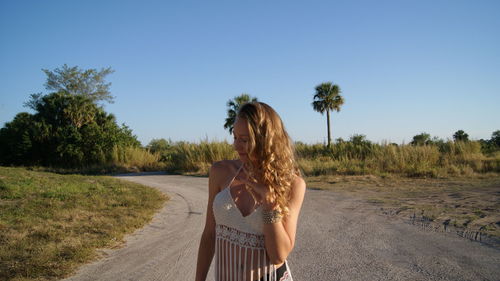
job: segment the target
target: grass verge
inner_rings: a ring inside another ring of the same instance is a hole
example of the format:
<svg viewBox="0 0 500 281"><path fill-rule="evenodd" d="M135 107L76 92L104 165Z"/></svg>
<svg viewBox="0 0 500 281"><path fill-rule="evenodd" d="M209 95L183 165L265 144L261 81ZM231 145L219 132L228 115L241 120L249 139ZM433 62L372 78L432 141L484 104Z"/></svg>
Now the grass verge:
<svg viewBox="0 0 500 281"><path fill-rule="evenodd" d="M449 226L468 231L478 232L495 237L500 238L500 176L496 174L484 174L474 177L438 178L411 178L392 176L327 176L307 177L306 181L309 188L315 188L331 190L350 194L364 199L368 202L380 206L381 211L390 215L395 215L406 218L417 218L436 225Z"/></svg>
<svg viewBox="0 0 500 281"><path fill-rule="evenodd" d="M80 265L96 257L96 248L118 246L125 235L146 224L158 209L162 207L167 198L157 190L141 185L104 176L61 175L47 172L32 171L22 168L14 168L0 167L0 280L55 280L69 275Z"/></svg>

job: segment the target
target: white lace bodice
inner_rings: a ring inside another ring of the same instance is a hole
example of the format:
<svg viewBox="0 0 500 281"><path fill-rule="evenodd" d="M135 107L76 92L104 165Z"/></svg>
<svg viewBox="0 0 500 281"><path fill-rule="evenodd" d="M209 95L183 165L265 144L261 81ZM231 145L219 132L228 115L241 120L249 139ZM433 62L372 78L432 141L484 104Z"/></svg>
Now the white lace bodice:
<svg viewBox="0 0 500 281"><path fill-rule="evenodd" d="M224 225L231 228L237 229L244 232L259 235L263 235L263 231L262 212L260 206L250 214L244 217L243 216L237 207L232 197L229 185L215 196L213 204L213 210L215 219L217 224Z"/></svg>

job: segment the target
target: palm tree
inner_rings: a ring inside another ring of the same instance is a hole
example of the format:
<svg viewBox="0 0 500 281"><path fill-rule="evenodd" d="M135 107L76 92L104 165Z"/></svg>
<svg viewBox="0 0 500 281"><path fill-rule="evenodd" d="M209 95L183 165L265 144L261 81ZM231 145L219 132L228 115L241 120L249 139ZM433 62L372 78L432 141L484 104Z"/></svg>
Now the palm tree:
<svg viewBox="0 0 500 281"><path fill-rule="evenodd" d="M341 105L343 105L344 101L343 97L340 95L341 91L339 86L330 82L326 82L319 85L315 87L316 93L313 99L312 105L314 110L322 114L327 113L327 119L328 141L328 148L331 144L330 119L330 113L328 112L335 110L339 113Z"/></svg>
<svg viewBox="0 0 500 281"><path fill-rule="evenodd" d="M233 127L237 113L241 105L242 105L248 102L254 102L259 100L255 97L251 97L249 94L243 93L239 96L237 96L233 99L228 101L227 104L228 109L227 112L228 117L225 120L224 129L228 129L230 133L232 135Z"/></svg>

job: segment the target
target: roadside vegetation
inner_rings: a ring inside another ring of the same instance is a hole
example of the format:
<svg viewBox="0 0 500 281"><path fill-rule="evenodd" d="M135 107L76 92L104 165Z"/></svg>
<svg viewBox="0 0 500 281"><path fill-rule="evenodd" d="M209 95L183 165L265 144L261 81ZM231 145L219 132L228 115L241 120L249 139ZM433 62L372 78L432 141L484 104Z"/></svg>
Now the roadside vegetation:
<svg viewBox="0 0 500 281"><path fill-rule="evenodd" d="M384 177L388 175L415 178L442 178L462 176L473 176L491 173L496 174L500 173L500 131L495 131L490 140L468 141L461 140L447 141L436 139L430 142L422 143L414 140L420 140L420 135L415 136L410 144L374 143L366 139L365 135L353 135L346 141L339 139L329 147L323 144L307 144L299 142L295 143L297 158L300 168L305 176L339 175L372 175ZM159 155L160 161L164 162L167 171L177 173L207 175L209 167L213 162L225 159L236 159L237 155L229 142L203 140L198 143L182 142L174 142L163 139L154 139L147 147L150 152Z"/></svg>
<svg viewBox="0 0 500 281"><path fill-rule="evenodd" d="M124 235L146 224L158 209L162 207L167 198L157 190L141 185L104 176L63 175L20 168L0 167L0 280L57 280L73 272L78 266L95 258L97 248L119 246Z"/></svg>
<svg viewBox="0 0 500 281"><path fill-rule="evenodd" d="M362 135L354 135L347 141L339 140L329 148L321 144L309 145L301 143L296 144L299 163L305 175L309 176L330 175L374 175L383 176L389 174L410 177L429 177L434 178L460 176L471 176L476 174L493 173L500 173L500 150L491 150L489 146L484 145L479 141L445 141L439 140L435 142L425 144L413 143L400 145L388 143L377 144L369 141Z"/></svg>

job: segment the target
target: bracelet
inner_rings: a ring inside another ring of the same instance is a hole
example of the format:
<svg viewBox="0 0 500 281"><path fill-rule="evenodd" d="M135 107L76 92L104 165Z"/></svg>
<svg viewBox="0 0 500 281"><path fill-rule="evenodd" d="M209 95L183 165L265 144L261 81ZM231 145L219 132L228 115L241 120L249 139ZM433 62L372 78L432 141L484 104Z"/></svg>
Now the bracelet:
<svg viewBox="0 0 500 281"><path fill-rule="evenodd" d="M264 211L262 212L263 216L263 223L266 224L271 224L276 223L281 221L282 217L281 213L277 210L274 210L270 211Z"/></svg>

